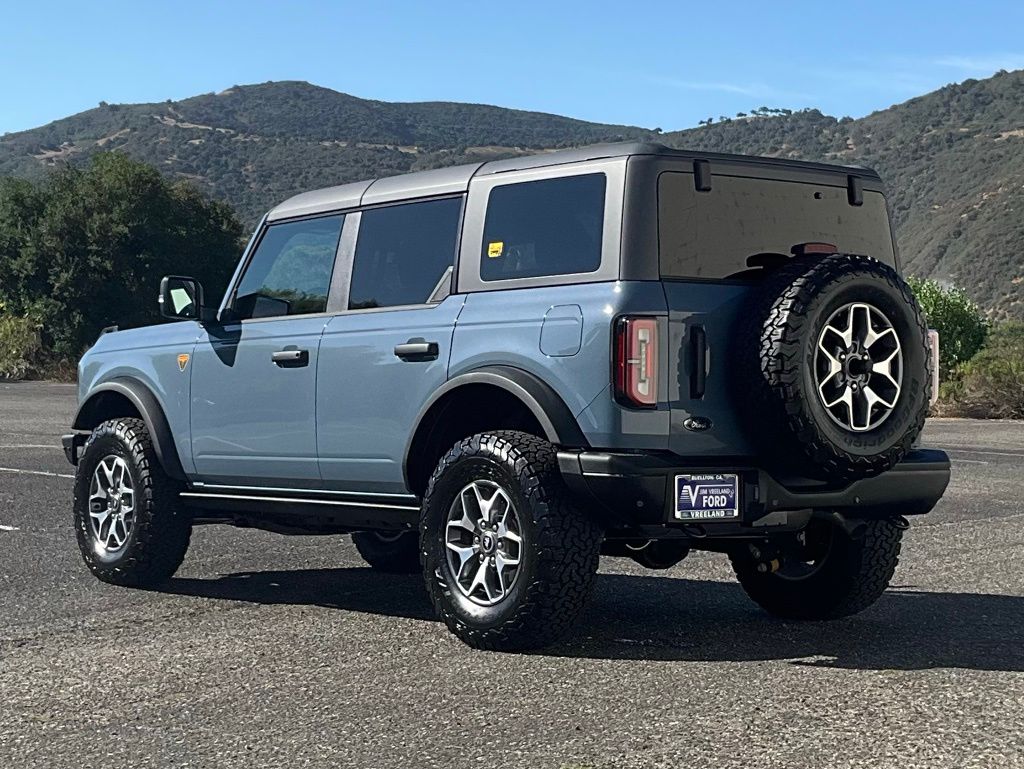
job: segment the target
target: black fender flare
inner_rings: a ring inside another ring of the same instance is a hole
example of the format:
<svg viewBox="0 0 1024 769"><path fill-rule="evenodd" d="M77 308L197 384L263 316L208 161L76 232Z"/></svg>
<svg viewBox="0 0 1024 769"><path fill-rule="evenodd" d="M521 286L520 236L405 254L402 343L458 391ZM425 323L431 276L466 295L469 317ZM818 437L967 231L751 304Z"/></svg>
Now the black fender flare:
<svg viewBox="0 0 1024 769"><path fill-rule="evenodd" d="M137 379L125 376L113 378L95 387L79 408L72 424L72 429L85 431L90 430L103 421L96 412L99 395L105 392L112 392L123 396L131 402L142 418L152 439L154 450L166 474L171 478L184 481L186 477L173 439L173 435L162 407L156 397L147 385Z"/></svg>
<svg viewBox="0 0 1024 769"><path fill-rule="evenodd" d="M409 481L408 469L410 454L424 419L434 406L445 396L463 386L474 384L485 384L498 387L508 392L520 400L534 416L544 432L545 438L554 445L578 448L589 448L589 444L576 419L565 402L552 387L535 375L525 370L505 365L492 365L471 370L448 380L432 394L417 415L405 449L403 461L403 472L407 485Z"/></svg>

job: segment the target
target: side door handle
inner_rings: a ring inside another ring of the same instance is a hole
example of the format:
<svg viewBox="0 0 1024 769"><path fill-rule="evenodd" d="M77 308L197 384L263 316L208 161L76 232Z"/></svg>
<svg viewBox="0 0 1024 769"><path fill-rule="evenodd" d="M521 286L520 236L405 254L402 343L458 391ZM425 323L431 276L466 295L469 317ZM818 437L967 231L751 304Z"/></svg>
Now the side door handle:
<svg viewBox="0 0 1024 769"><path fill-rule="evenodd" d="M279 367L285 368L300 367L308 366L309 360L309 351L292 347L273 352L271 356L272 362Z"/></svg>
<svg viewBox="0 0 1024 769"><path fill-rule="evenodd" d="M405 361L411 362L437 360L439 354L439 346L437 342L429 342L419 339L413 339L403 344L396 345L394 349L395 356Z"/></svg>

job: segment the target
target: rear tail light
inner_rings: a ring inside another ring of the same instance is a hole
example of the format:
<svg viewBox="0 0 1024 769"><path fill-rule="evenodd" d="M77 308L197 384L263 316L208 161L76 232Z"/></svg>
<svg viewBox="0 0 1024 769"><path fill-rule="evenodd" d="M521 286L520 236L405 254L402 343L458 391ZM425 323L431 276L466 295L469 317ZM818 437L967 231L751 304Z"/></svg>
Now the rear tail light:
<svg viewBox="0 0 1024 769"><path fill-rule="evenodd" d="M931 386L930 391L929 406L934 405L937 401L939 397L939 377L940 343L939 332L933 329L929 329L927 335L927 340L929 351L930 363L929 367L930 381Z"/></svg>
<svg viewBox="0 0 1024 769"><path fill-rule="evenodd" d="M613 368L617 399L628 406L651 408L657 404L658 358L658 327L656 319L645 317L627 317L618 319L616 327Z"/></svg>

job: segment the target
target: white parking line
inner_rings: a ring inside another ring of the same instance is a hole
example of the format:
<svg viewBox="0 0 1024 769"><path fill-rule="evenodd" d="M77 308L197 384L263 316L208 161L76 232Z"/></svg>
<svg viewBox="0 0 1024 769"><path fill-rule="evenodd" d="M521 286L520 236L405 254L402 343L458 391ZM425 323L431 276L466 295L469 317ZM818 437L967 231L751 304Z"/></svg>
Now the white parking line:
<svg viewBox="0 0 1024 769"><path fill-rule="evenodd" d="M7 472L11 473L63 478L74 479L75 476L70 474L63 474L45 471L29 470L13 468L0 467L0 472Z"/></svg>
<svg viewBox="0 0 1024 769"><path fill-rule="evenodd" d="M0 531L14 532L19 530L18 528L13 526L5 525L0 524Z"/></svg>
<svg viewBox="0 0 1024 769"><path fill-rule="evenodd" d="M989 465L990 462L982 460L976 460L957 458L953 457L950 461L956 463L965 463L985 465Z"/></svg>
<svg viewBox="0 0 1024 769"><path fill-rule="evenodd" d="M62 446L51 444L14 444L10 445L0 445L0 450L7 449L55 449L62 450Z"/></svg>
<svg viewBox="0 0 1024 769"><path fill-rule="evenodd" d="M953 447L943 447L945 451L950 452L985 455L1012 457L1020 459L1024 459L1024 452L1016 452L968 449Z"/></svg>

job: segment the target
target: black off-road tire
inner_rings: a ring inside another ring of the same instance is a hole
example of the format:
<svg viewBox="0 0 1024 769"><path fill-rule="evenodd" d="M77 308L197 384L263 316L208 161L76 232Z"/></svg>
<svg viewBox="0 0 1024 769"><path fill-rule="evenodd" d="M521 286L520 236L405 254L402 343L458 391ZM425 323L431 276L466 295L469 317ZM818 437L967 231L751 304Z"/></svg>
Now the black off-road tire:
<svg viewBox="0 0 1024 769"><path fill-rule="evenodd" d="M423 505L420 544L427 589L436 611L453 633L470 646L481 649L515 651L541 648L564 638L572 628L590 592L598 566L603 533L599 525L571 505L552 445L539 437L515 431L498 431L475 435L461 441L445 454L430 478ZM450 583L453 577L445 557L445 532L449 511L463 487L474 481L498 482L509 494L523 529L522 568L505 598L494 606L481 606L471 601Z"/></svg>
<svg viewBox="0 0 1024 769"><path fill-rule="evenodd" d="M76 472L74 491L74 526L79 547L86 566L99 580L117 585L141 587L157 585L172 576L183 561L191 536L191 515L177 497L182 485L165 475L156 454L144 421L136 418L120 418L105 422L95 428L85 445ZM127 465L136 493L134 522L124 546L113 554L98 547L91 531L88 507L91 480L98 463L109 455L121 457Z"/></svg>
<svg viewBox="0 0 1024 769"><path fill-rule="evenodd" d="M400 574L413 574L421 572L418 532L414 531L390 533L384 532L367 531L352 533L352 540L358 552L365 562L374 569L385 573Z"/></svg>
<svg viewBox="0 0 1024 769"><path fill-rule="evenodd" d="M757 562L747 549L738 549L730 554L732 565L741 585L749 597L774 616L792 620L822 620L837 619L855 614L875 603L888 587L896 568L901 547L902 529L887 520L869 521L862 530L863 536L853 540L837 526L832 529L832 541L827 556L816 571L800 579L788 579L776 573L758 571Z"/></svg>
<svg viewBox="0 0 1024 769"><path fill-rule="evenodd" d="M834 254L826 257L797 257L767 277L756 293L740 338L739 376L735 379L737 404L744 412L763 456L774 457L777 469L831 480L870 477L891 468L905 456L923 428L928 409L929 393L927 330L922 313L910 287L894 269L870 257L853 254ZM886 419L870 430L859 432L844 429L830 418L816 391L814 358L818 337L832 313L852 302L867 302L886 314L900 340L904 363L903 384L894 408Z"/></svg>

